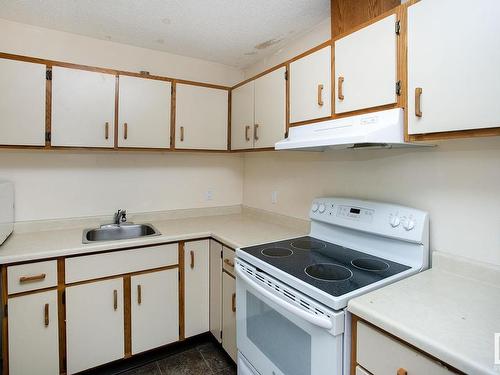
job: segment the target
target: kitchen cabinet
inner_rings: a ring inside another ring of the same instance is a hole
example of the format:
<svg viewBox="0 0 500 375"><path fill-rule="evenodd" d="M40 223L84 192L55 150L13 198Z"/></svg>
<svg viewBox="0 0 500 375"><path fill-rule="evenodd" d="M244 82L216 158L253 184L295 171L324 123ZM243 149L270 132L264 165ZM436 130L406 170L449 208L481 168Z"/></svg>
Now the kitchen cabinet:
<svg viewBox="0 0 500 375"><path fill-rule="evenodd" d="M225 350L236 363L237 360L236 330L236 288L234 276L224 271L222 274L223 283L222 302L222 345Z"/></svg>
<svg viewBox="0 0 500 375"><path fill-rule="evenodd" d="M66 288L66 323L67 357L67 372L71 374L104 364L124 357L124 309L123 278L118 278L86 283Z"/></svg>
<svg viewBox="0 0 500 375"><path fill-rule="evenodd" d="M226 90L179 83L175 87L176 92L175 139L175 148L180 149L195 149L226 150L228 141L227 137L228 129L228 91Z"/></svg>
<svg viewBox="0 0 500 375"><path fill-rule="evenodd" d="M290 63L290 123L296 123L318 119L331 117L332 113L331 108L331 46L329 45Z"/></svg>
<svg viewBox="0 0 500 375"><path fill-rule="evenodd" d="M397 75L397 36L395 27L397 20L395 13L357 31L334 41L335 61L334 65L335 71L335 113L337 114L396 103L397 99L396 91Z"/></svg>
<svg viewBox="0 0 500 375"><path fill-rule="evenodd" d="M223 249L222 244L213 240L210 240L210 274L209 301L210 305L209 314L209 319L210 331L220 344L222 341L222 253Z"/></svg>
<svg viewBox="0 0 500 375"><path fill-rule="evenodd" d="M2 93L0 97L0 145L45 146L45 117L46 95L46 65L4 59L0 59L0 86Z"/></svg>
<svg viewBox="0 0 500 375"><path fill-rule="evenodd" d="M193 241L185 242L184 246L185 304L185 327L184 334L186 338L209 331L209 240L202 240L198 241Z"/></svg>
<svg viewBox="0 0 500 375"><path fill-rule="evenodd" d="M114 148L115 93L116 77L111 74L59 67L52 67L52 109L51 132L51 146L100 147Z"/></svg>
<svg viewBox="0 0 500 375"><path fill-rule="evenodd" d="M59 374L59 352L58 323L57 290L51 290L9 298L8 303L8 349L9 353L8 360L9 375L39 374L44 375Z"/></svg>
<svg viewBox="0 0 500 375"><path fill-rule="evenodd" d="M118 137L118 147L144 148L170 148L171 106L171 83L166 81L160 80L120 75L119 80Z"/></svg>
<svg viewBox="0 0 500 375"><path fill-rule="evenodd" d="M246 149L253 149L274 147L274 144L284 137L286 129L286 82L285 78L286 68L282 67L247 83L237 88L232 91L231 120L231 150Z"/></svg>
<svg viewBox="0 0 500 375"><path fill-rule="evenodd" d="M471 3L465 0L445 0L439 1L423 0L408 7L408 134L421 134L500 127L500 107L497 102L500 95L500 75L497 70L500 65L500 25L498 18L500 3L492 0L484 2L481 6L471 8Z"/></svg>
<svg viewBox="0 0 500 375"><path fill-rule="evenodd" d="M136 354L148 350L179 340L179 323L178 268L164 270L131 276L131 312L132 354Z"/></svg>

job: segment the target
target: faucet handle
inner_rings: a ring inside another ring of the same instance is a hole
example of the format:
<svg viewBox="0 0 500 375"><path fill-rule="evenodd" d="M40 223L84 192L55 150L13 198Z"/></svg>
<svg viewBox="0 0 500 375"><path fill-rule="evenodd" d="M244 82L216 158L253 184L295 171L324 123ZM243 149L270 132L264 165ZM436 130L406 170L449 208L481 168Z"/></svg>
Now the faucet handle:
<svg viewBox="0 0 500 375"><path fill-rule="evenodd" d="M119 209L115 214L115 224L119 224L125 222L126 222L127 218L126 217L126 210L123 210Z"/></svg>

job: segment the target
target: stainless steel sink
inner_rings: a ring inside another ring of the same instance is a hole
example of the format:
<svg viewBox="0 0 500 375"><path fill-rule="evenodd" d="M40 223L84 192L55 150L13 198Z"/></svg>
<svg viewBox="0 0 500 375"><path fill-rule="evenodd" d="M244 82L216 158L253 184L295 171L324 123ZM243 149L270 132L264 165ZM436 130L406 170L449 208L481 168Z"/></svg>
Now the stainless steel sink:
<svg viewBox="0 0 500 375"><path fill-rule="evenodd" d="M83 243L89 243L103 241L108 241L128 239L157 236L162 234L150 224L143 224L123 223L121 224L111 224L103 225L98 228L85 229L83 232Z"/></svg>

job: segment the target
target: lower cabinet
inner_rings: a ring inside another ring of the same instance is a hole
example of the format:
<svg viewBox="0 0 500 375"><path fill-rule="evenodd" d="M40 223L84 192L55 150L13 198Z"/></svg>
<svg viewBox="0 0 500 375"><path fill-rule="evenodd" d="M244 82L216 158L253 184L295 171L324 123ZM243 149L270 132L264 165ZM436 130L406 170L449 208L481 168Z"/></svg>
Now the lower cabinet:
<svg viewBox="0 0 500 375"><path fill-rule="evenodd" d="M46 375L59 374L59 356L58 323L57 291L52 290L22 296L9 298L8 303L8 327L9 375L16 375L33 374Z"/></svg>
<svg viewBox="0 0 500 375"><path fill-rule="evenodd" d="M131 334L132 354L136 354L148 350L173 342L178 341L179 337L178 268L131 276Z"/></svg>
<svg viewBox="0 0 500 375"><path fill-rule="evenodd" d="M223 283L222 290L222 346L235 362L237 361L236 330L236 291L235 278L224 271L222 274Z"/></svg>
<svg viewBox="0 0 500 375"><path fill-rule="evenodd" d="M123 277L107 280L66 287L66 317L67 349L67 373L71 374L107 363L124 357L124 306Z"/></svg>

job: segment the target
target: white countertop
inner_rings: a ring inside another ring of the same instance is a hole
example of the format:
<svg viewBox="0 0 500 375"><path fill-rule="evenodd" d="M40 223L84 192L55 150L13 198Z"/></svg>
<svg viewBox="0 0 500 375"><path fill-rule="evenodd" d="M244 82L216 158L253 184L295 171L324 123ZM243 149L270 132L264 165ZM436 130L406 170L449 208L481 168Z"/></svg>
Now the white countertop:
<svg viewBox="0 0 500 375"><path fill-rule="evenodd" d="M450 256L437 253L434 257L434 268L375 291L351 300L348 306L350 312L409 343L431 355L467 374L500 374L500 365L494 365L494 333L500 331L500 268L488 267L482 270L477 264L457 267L457 259L446 259ZM468 277L475 272L482 280ZM443 266L447 262L455 262L453 266ZM459 272L461 268L468 271Z"/></svg>
<svg viewBox="0 0 500 375"><path fill-rule="evenodd" d="M278 219L274 221L272 216L240 213L238 214L221 214L209 216L140 221L133 221L152 223L162 234L158 236L127 240L98 242L90 244L82 244L82 232L89 225L73 228L49 230L15 231L0 248L0 264L10 263L62 256L91 253L99 251L132 247L200 238L211 237L229 246L234 248L300 236L308 233L307 228L299 229L297 225L291 226Z"/></svg>

